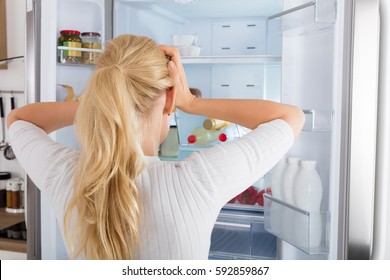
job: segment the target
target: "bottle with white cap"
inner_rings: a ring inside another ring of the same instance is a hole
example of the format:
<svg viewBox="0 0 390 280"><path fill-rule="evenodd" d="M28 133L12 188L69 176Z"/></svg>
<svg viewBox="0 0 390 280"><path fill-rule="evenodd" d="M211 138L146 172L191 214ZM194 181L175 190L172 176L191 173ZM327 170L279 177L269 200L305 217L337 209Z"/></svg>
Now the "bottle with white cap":
<svg viewBox="0 0 390 280"><path fill-rule="evenodd" d="M317 247L321 244L322 230L322 221L320 211L321 202L323 194L323 189L320 177L316 169L316 161L306 160L302 160L300 169L295 178L294 185L294 200L297 207L310 212L310 219L309 221L310 227L305 220L302 225L296 225L301 231L306 231L304 236L307 236L307 232L309 231L309 240L303 240L304 245L308 246L311 248ZM302 237L303 232L299 233L296 238Z"/></svg>
<svg viewBox="0 0 390 280"><path fill-rule="evenodd" d="M281 185L282 187L282 200L292 205L295 205L294 196L294 183L295 177L297 173L299 170L299 165L300 159L295 157L290 157L288 158L287 159L287 166L284 172Z"/></svg>

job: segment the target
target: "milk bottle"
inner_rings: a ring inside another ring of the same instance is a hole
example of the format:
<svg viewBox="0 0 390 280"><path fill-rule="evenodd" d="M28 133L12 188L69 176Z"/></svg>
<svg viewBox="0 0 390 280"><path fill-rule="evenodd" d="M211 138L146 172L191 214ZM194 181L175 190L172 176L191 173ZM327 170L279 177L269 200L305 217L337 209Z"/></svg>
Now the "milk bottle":
<svg viewBox="0 0 390 280"><path fill-rule="evenodd" d="M302 160L300 169L296 175L294 182L294 197L295 205L299 208L310 212L310 222L308 223L307 219L302 214L296 226L297 231L296 238L301 245L306 247L314 248L320 246L322 235L322 221L320 212L320 208L323 192L321 180L319 175L316 170L316 161ZM305 239L309 238L309 240Z"/></svg>

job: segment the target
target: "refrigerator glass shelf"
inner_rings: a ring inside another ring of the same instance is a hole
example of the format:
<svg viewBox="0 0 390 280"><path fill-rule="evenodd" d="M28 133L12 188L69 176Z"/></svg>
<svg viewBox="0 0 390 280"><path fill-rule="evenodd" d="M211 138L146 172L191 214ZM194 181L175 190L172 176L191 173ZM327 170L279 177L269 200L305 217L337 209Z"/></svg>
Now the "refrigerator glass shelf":
<svg viewBox="0 0 390 280"><path fill-rule="evenodd" d="M194 57L184 56L181 58L183 64L277 64L281 62L281 56L263 55L238 55L234 56L204 56Z"/></svg>
<svg viewBox="0 0 390 280"><path fill-rule="evenodd" d="M312 213L289 204L273 197L267 194L264 194L264 211L265 227L266 231L271 233L302 251L310 255L321 254L327 254L329 251L329 212L320 211L316 213Z"/></svg>

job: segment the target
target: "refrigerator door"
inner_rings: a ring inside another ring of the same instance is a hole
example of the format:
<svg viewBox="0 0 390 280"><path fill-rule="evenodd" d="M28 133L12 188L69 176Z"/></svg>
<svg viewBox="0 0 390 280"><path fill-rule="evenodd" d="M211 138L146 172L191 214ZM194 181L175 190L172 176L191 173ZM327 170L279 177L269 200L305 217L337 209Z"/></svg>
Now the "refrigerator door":
<svg viewBox="0 0 390 280"><path fill-rule="evenodd" d="M349 143L347 150L348 165L345 204L345 220L346 228L345 259L370 259L372 250L373 234L374 212L375 176L377 139L376 135L377 131L378 72L379 58L379 0L357 0L352 2L352 13L351 70L350 89L348 129Z"/></svg>
<svg viewBox="0 0 390 280"><path fill-rule="evenodd" d="M57 84L74 86L77 93L81 93L94 67L93 65L77 65L57 64L57 40L59 36L59 31L63 29L74 29L82 31L97 31L101 33L103 40L112 38L112 0L29 0L26 7L32 7L28 10L27 19L27 41L30 42L30 37L34 38L34 45L28 44L27 51L27 67L26 80L28 103L43 102L64 101L64 97ZM34 208L29 213L36 213L36 219L41 222L37 229L27 231L35 234L34 238L28 238L32 240L36 239L40 244L35 250L39 251L39 258L46 259L64 259L68 258L62 235L49 201L37 193L35 203L28 203ZM77 143L75 139L72 128L65 128L55 132L50 135L54 140L69 147L75 147ZM35 16L35 26L29 18L33 6L34 12L40 16ZM29 53L33 53L31 57L34 66L29 67ZM28 224L34 219L29 217ZM29 27L35 27L31 31ZM28 186L30 193L32 188Z"/></svg>

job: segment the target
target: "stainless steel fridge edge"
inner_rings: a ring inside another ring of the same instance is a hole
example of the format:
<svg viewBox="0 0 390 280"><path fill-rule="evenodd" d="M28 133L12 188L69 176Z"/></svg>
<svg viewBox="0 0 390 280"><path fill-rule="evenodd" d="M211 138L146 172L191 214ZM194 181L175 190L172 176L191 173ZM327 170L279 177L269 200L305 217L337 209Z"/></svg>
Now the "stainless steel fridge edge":
<svg viewBox="0 0 390 280"><path fill-rule="evenodd" d="M26 80L25 82L26 104L39 101L40 95L40 30L40 0L28 0L26 8L26 33L25 66L25 74ZM27 176L27 186L26 190L27 196L26 210L27 226L27 259L41 259L41 227L40 204L40 191Z"/></svg>
<svg viewBox="0 0 390 280"><path fill-rule="evenodd" d="M350 126L348 158L346 200L346 226L345 259L370 259L372 250L374 209L375 177L376 145L378 76L379 52L379 0L354 0L353 5L353 13L352 26L353 30L351 75L350 110Z"/></svg>
<svg viewBox="0 0 390 280"><path fill-rule="evenodd" d="M388 76L390 69L389 44L389 37L390 29L388 16L390 15L390 5L388 0L380 0L380 22L381 26L380 39L380 56L379 81L378 112L377 144L376 181L374 220L374 234L372 254L371 259L390 259L390 195L390 176L389 172L390 166L390 98L389 94L390 87Z"/></svg>

